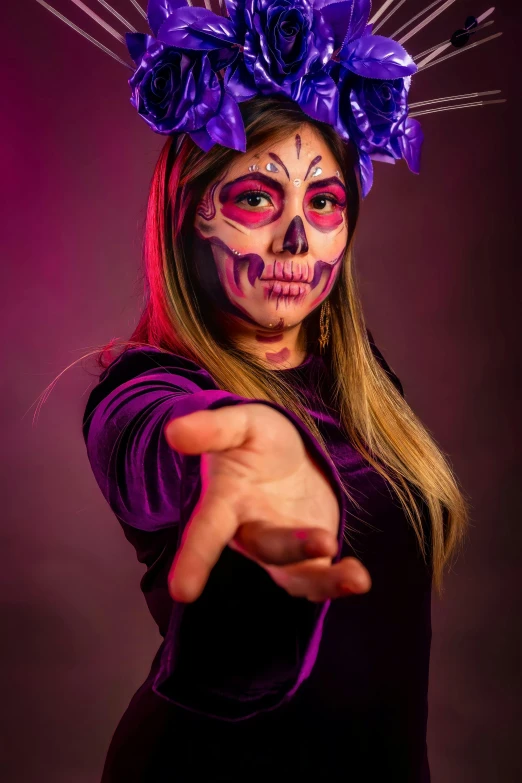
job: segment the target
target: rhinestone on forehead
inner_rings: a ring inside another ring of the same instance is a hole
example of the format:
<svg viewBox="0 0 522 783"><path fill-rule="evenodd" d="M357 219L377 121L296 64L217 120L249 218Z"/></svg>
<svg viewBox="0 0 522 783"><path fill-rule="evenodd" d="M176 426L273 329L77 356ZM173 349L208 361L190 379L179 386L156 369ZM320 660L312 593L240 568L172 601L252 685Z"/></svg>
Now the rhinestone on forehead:
<svg viewBox="0 0 522 783"><path fill-rule="evenodd" d="M259 166L257 164L253 164L248 167L248 169L249 171L254 172L259 170Z"/></svg>
<svg viewBox="0 0 522 783"><path fill-rule="evenodd" d="M266 170L273 173L278 173L279 171L278 167L272 162L269 162L266 166Z"/></svg>
<svg viewBox="0 0 522 783"><path fill-rule="evenodd" d="M302 183L302 180L297 178L293 180L293 183L295 187L300 187Z"/></svg>
<svg viewBox="0 0 522 783"><path fill-rule="evenodd" d="M312 177L316 177L321 175L323 171L322 168L318 167L317 167L313 170Z"/></svg>

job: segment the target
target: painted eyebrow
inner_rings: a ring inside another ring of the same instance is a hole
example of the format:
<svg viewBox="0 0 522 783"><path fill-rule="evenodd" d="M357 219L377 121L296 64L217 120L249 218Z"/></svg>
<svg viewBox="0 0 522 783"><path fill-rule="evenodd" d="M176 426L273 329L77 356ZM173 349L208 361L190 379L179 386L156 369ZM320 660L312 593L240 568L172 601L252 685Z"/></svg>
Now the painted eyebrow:
<svg viewBox="0 0 522 783"><path fill-rule="evenodd" d="M307 189L326 188L333 185L337 185L342 188L343 191L346 195L346 188L339 178L335 177L332 177L309 183Z"/></svg>
<svg viewBox="0 0 522 783"><path fill-rule="evenodd" d="M319 155L314 158L309 165L308 169L304 178L306 180L309 174L313 167L317 165L322 159L322 155Z"/></svg>
<svg viewBox="0 0 522 783"><path fill-rule="evenodd" d="M281 159L278 155L272 152L269 152L269 157L279 165L282 167L288 179L289 180L290 180L290 176L289 172L287 168Z"/></svg>
<svg viewBox="0 0 522 783"><path fill-rule="evenodd" d="M220 202L223 203L227 200L231 188L238 183L245 181L257 181L274 190L282 197L284 196L284 189L280 182L268 176L261 173L256 172L254 173L245 175L237 178L225 184L220 191L219 198Z"/></svg>

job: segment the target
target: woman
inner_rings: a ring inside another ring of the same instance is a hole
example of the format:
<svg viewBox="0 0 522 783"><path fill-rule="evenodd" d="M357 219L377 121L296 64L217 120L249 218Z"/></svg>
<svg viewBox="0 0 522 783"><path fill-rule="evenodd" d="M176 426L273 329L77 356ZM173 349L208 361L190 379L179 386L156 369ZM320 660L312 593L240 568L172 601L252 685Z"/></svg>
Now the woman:
<svg viewBox="0 0 522 783"><path fill-rule="evenodd" d="M443 572L464 534L467 507L445 457L404 399L401 383L387 365L366 328L354 279L351 250L360 201L353 148L329 125L313 119L288 97L259 95L240 104L247 140L246 153L215 145L206 153L188 136L167 139L152 179L145 235L148 302L137 328L120 356L107 365L87 403L83 426L88 455L100 488L147 569L140 585L163 639L146 680L133 697L114 734L105 762L102 783L141 781L393 781L423 783L430 780L426 741L431 586L441 589Z"/></svg>

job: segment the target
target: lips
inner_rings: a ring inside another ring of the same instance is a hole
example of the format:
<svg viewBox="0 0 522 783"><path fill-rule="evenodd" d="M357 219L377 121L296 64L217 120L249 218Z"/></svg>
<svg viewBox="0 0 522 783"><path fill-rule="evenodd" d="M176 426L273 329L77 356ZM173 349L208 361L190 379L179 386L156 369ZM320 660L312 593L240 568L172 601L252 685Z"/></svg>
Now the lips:
<svg viewBox="0 0 522 783"><path fill-rule="evenodd" d="M308 286L311 284L306 281L301 279L301 277L263 277L259 278L262 282L268 282L279 281L285 283L291 283L293 282Z"/></svg>
<svg viewBox="0 0 522 783"><path fill-rule="evenodd" d="M299 283L311 283L314 275L314 269L309 267L307 264L300 260L295 259L289 260L283 260L275 259L267 262L262 272L265 276L261 277L262 280L276 280L286 283L290 282Z"/></svg>
<svg viewBox="0 0 522 783"><path fill-rule="evenodd" d="M282 281L275 279L263 281L268 283L267 290L274 295L297 296L306 294L310 289L310 284L298 282L293 283L288 281Z"/></svg>

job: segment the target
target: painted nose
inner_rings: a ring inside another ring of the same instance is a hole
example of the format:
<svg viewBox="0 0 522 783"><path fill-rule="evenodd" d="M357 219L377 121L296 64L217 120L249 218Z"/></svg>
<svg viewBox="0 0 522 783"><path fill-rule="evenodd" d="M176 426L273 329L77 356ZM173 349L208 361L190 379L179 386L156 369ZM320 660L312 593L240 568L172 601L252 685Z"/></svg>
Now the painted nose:
<svg viewBox="0 0 522 783"><path fill-rule="evenodd" d="M288 226L283 242L283 251L288 251L294 255L307 253L309 249L304 225L300 216L295 216Z"/></svg>

